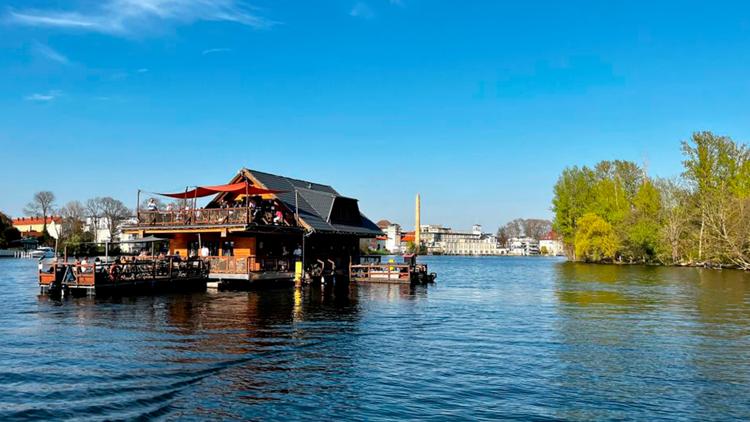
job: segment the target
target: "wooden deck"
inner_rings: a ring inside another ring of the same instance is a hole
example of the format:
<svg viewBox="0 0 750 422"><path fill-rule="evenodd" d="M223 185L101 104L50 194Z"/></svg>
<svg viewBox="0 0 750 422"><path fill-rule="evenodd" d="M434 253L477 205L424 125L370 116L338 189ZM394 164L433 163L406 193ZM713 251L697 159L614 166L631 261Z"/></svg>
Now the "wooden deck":
<svg viewBox="0 0 750 422"><path fill-rule="evenodd" d="M97 262L86 265L67 263L55 263L46 271L39 271L39 285L42 293L46 293L59 290L90 295L106 292L127 292L137 290L153 290L165 288L205 288L208 272L205 263L200 260L193 260L183 261L170 258L129 261L125 263L114 262Z"/></svg>
<svg viewBox="0 0 750 422"><path fill-rule="evenodd" d="M437 276L435 273L428 273L427 265L423 264L417 264L415 255L404 255L404 263L397 263L393 262L381 263L381 256L365 256L361 257L361 264L349 264L349 276L351 281L359 282L408 284L415 283L421 284L434 282Z"/></svg>
<svg viewBox="0 0 750 422"><path fill-rule="evenodd" d="M209 265L209 279L213 280L224 281L228 280L253 282L258 281L270 281L275 280L286 281L294 278L293 263L293 259L287 258L259 258L255 256L241 257L229 256L225 257L211 257L207 258Z"/></svg>

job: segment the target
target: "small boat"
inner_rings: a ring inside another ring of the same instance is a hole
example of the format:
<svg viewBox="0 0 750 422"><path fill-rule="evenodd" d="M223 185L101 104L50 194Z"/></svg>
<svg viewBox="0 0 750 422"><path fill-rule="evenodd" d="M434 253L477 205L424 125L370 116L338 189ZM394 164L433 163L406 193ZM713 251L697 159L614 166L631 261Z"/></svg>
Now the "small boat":
<svg viewBox="0 0 750 422"><path fill-rule="evenodd" d="M426 264L417 264L415 254L403 255L403 263L397 263L392 261L382 264L380 256L364 256L360 258L360 264L351 264L349 272L351 281L360 282L401 283L406 284L426 284L433 283L437 277L436 273L430 273Z"/></svg>
<svg viewBox="0 0 750 422"><path fill-rule="evenodd" d="M54 248L42 246L30 252L29 255L32 258L39 259L54 258L55 256Z"/></svg>

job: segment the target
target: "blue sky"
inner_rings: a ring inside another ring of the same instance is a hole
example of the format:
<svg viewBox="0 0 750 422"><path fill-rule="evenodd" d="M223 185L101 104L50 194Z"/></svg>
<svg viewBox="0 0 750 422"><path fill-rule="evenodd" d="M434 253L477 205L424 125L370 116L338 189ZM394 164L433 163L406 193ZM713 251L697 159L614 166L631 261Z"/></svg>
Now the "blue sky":
<svg viewBox="0 0 750 422"><path fill-rule="evenodd" d="M136 189L158 191L181 190L187 185L223 183L243 166L331 184L343 194L359 198L362 210L373 219L385 218L412 226L414 193L423 195L423 222L466 228L477 222L492 230L514 217L549 217L553 184L563 167L617 158L646 163L651 175L674 176L680 172L679 142L697 130L712 130L744 142L750 135L750 12L745 2L511 1L341 0L322 1L158 0L37 1L0 1L0 145L4 179L0 187L0 209L17 217L35 190L53 190L60 206L68 200L110 195L134 206Z"/></svg>

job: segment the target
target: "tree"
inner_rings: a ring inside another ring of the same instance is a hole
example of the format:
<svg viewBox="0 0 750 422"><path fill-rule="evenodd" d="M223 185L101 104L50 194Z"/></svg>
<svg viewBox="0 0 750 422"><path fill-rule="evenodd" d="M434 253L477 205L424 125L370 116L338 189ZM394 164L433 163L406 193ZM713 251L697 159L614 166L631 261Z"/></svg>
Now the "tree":
<svg viewBox="0 0 750 422"><path fill-rule="evenodd" d="M86 211L92 222L94 238L94 242L98 242L98 230L100 226L100 222L102 217L102 211L101 198L98 197L87 200L85 205Z"/></svg>
<svg viewBox="0 0 750 422"><path fill-rule="evenodd" d="M564 169L554 188L553 206L552 208L555 215L553 226L556 232L561 236L566 252L570 256L575 256L575 237L578 225L578 221L589 209L595 198L594 187L596 178L594 172L586 167L573 167Z"/></svg>
<svg viewBox="0 0 750 422"><path fill-rule="evenodd" d="M516 238L524 236L524 219L518 218L509 222L503 227L503 231L505 235L508 239L512 238Z"/></svg>
<svg viewBox="0 0 750 422"><path fill-rule="evenodd" d="M0 248L5 248L10 247L11 243L21 238L21 233L14 226L13 228L12 220L0 211Z"/></svg>
<svg viewBox="0 0 750 422"><path fill-rule="evenodd" d="M692 260L694 239L694 234L692 228L692 223L696 216L695 208L692 204L692 198L688 190L681 183L679 179L673 180L656 180L661 197L660 219L661 223L659 248L658 253L660 261L675 264Z"/></svg>
<svg viewBox="0 0 750 422"><path fill-rule="evenodd" d="M728 137L715 135L710 132L694 133L690 142L683 142L682 149L685 156L683 176L691 188L699 211L698 260L720 265L726 261L743 268L750 268L750 246L747 241L748 221L748 199L750 195L750 152L745 145L739 145Z"/></svg>
<svg viewBox="0 0 750 422"><path fill-rule="evenodd" d="M106 221L107 226L110 236L110 240L114 239L116 231L120 224L132 215L131 211L119 200L109 197L104 197L102 198L96 198L100 205L102 218Z"/></svg>
<svg viewBox="0 0 750 422"><path fill-rule="evenodd" d="M655 260L660 240L660 230L662 223L660 219L661 215L661 197L660 193L654 184L648 179L644 179L633 199L632 204L632 209L628 221L629 223L626 229L628 254L638 258L644 262L649 262Z"/></svg>
<svg viewBox="0 0 750 422"><path fill-rule="evenodd" d="M539 219L524 219L523 222L523 231L525 236L538 240L548 234L552 229L552 224L549 220Z"/></svg>
<svg viewBox="0 0 750 422"><path fill-rule="evenodd" d="M614 259L616 253L618 249L618 240L611 225L598 215L591 213L585 213L579 220L578 228L575 235L575 249L576 259L588 262L596 262Z"/></svg>
<svg viewBox="0 0 750 422"><path fill-rule="evenodd" d="M47 218L54 213L54 207L55 195L49 191L41 191L35 193L31 202L28 203L24 209L25 215L36 217L41 217L43 220L43 234L46 234L47 230Z"/></svg>
<svg viewBox="0 0 750 422"><path fill-rule="evenodd" d="M78 201L70 201L60 209L60 214L62 218L62 229L60 236L63 241L72 237L83 233L84 229L86 210L84 206Z"/></svg>
<svg viewBox="0 0 750 422"><path fill-rule="evenodd" d="M506 247L510 238L505 227L502 227L498 229L497 234L498 241L501 246L502 247Z"/></svg>
<svg viewBox="0 0 750 422"><path fill-rule="evenodd" d="M427 254L427 247L424 245L420 245L418 250L416 244L416 243L412 241L408 241L407 244L406 253L410 254L414 254L415 253L419 255L423 255Z"/></svg>

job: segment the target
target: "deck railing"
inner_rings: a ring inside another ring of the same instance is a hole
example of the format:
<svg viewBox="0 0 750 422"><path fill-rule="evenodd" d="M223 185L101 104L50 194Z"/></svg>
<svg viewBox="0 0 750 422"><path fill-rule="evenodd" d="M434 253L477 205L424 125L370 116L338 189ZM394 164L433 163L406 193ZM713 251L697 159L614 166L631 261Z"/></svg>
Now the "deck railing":
<svg viewBox="0 0 750 422"><path fill-rule="evenodd" d="M294 218L285 212L283 220L275 223L273 213L269 211L263 211L248 207L236 207L232 208L193 208L173 211L161 210L156 211L148 210L138 210L138 225L169 226L212 225L242 225L254 223L265 225L273 225L294 226Z"/></svg>
<svg viewBox="0 0 750 422"><path fill-rule="evenodd" d="M113 282L141 280L172 279L185 279L200 278L206 274L206 263L201 260L182 260L170 258L160 259L134 260L122 263L118 261L110 262L96 262L88 264L62 263L53 263L47 271L39 271L39 284L48 285L56 280L79 286L94 286L96 282Z"/></svg>
<svg viewBox="0 0 750 422"><path fill-rule="evenodd" d="M258 258L255 256L242 257L226 256L215 256L207 258L210 265L210 272L220 274L249 274L252 272L274 271L283 272L292 271L293 267L293 261L288 258Z"/></svg>

